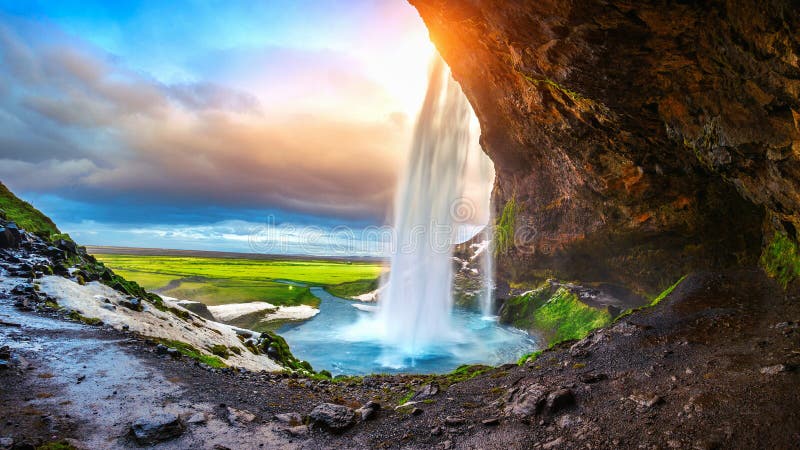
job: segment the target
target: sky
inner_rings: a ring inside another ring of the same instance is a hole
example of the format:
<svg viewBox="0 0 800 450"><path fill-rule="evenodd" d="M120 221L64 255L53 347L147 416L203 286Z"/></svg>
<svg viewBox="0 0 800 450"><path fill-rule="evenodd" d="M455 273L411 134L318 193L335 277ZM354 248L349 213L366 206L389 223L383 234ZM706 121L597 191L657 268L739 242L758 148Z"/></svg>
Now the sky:
<svg viewBox="0 0 800 450"><path fill-rule="evenodd" d="M0 181L54 219L61 228L82 244L279 253L377 254L375 230L386 224L396 183L403 166L416 115L424 93L433 46L415 9L403 1L386 0L200 1L0 0ZM332 248L347 234L360 248Z"/></svg>

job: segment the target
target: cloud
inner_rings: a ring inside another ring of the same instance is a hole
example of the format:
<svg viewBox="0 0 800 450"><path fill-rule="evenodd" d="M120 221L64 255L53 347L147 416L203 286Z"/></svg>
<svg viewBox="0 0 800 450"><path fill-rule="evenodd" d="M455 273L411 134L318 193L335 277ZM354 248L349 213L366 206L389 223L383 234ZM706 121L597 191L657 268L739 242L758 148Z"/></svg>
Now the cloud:
<svg viewBox="0 0 800 450"><path fill-rule="evenodd" d="M33 38L31 28L0 26L0 84L9 93L0 100L0 116L10 120L0 123L0 177L14 187L109 202L118 197L202 205L239 205L250 208L278 206L298 211L322 212L343 217L382 217L392 195L397 169L408 140L408 121L400 114L386 114L380 87L359 77L348 60L337 60L334 54L280 51L284 71L266 81L276 83L257 94L209 80L166 84L124 67L119 59L75 40ZM346 109L345 98L369 98L357 113ZM319 67L308 63L323 54ZM276 69L274 58L262 64ZM327 92L338 86L342 91Z"/></svg>

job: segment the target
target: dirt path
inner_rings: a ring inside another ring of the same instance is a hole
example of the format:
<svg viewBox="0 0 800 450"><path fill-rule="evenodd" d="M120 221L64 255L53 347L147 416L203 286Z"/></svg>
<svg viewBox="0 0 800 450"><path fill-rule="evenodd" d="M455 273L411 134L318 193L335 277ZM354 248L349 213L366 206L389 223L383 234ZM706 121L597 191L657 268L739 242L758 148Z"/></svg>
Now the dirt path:
<svg viewBox="0 0 800 450"><path fill-rule="evenodd" d="M608 329L598 331L574 346L562 345L521 367L513 364L491 370L457 384L452 376L433 379L441 389L417 404L395 411L394 407L409 391L420 390L430 378L405 376L377 376L334 382L300 379L275 374L206 370L187 360L157 354L153 346L124 334L22 312L0 299L0 322L25 324L21 327L0 325L0 345L8 345L30 363L0 372L0 436L35 442L71 437L88 448L120 448L136 446L126 434L135 418L169 411L182 417L187 429L178 437L160 444L156 448L485 448L489 449L632 448L800 448L800 301L796 292L786 293L756 270L724 274L691 275L658 307L630 316ZM304 423L313 408L324 401L356 407L375 399L384 406L375 419L358 423L340 434L279 420L278 414L296 412ZM202 423L189 424L199 414Z"/></svg>

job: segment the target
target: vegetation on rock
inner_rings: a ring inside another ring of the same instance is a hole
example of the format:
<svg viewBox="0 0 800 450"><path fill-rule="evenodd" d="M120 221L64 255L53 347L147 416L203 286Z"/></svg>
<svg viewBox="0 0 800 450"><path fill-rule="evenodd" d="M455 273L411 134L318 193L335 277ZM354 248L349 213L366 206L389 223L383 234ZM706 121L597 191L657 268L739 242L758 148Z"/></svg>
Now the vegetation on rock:
<svg viewBox="0 0 800 450"><path fill-rule="evenodd" d="M181 341L158 338L152 340L171 348L175 348L180 353L201 363L203 363L213 368L222 368L227 367L226 365L219 357L207 354L202 352L190 344Z"/></svg>
<svg viewBox="0 0 800 450"><path fill-rule="evenodd" d="M785 234L780 232L774 234L771 240L765 248L761 257L761 264L769 276L779 281L784 288L794 280L800 276L800 255L798 252L797 244L793 241Z"/></svg>
<svg viewBox="0 0 800 450"><path fill-rule="evenodd" d="M4 185L0 182L0 208L5 214L6 220L15 222L19 227L52 241L63 238L69 238L67 234L62 234L52 220L30 204L20 199L15 195Z"/></svg>
<svg viewBox="0 0 800 450"><path fill-rule="evenodd" d="M349 298L374 291L379 287L379 278L373 278L371 279L365 279L342 283L335 285L330 285L325 287L325 290L332 295L342 298Z"/></svg>
<svg viewBox="0 0 800 450"><path fill-rule="evenodd" d="M496 255L507 253L514 245L517 211L517 201L513 197L507 201L497 222L495 230L495 244L494 251Z"/></svg>
<svg viewBox="0 0 800 450"><path fill-rule="evenodd" d="M538 288L523 295L507 299L501 310L501 321L511 324L518 328L528 330L543 335L551 345L565 340L580 339L584 337L592 330L606 325L611 322L612 316L607 310L594 308L580 301L577 296L565 287L556 287L550 283L546 283Z"/></svg>

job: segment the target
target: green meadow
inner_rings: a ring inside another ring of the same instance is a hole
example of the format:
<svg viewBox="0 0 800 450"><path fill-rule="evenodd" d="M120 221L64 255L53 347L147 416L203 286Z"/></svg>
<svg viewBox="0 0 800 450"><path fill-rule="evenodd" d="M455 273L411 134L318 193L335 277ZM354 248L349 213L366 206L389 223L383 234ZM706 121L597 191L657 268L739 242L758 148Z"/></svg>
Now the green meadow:
<svg viewBox="0 0 800 450"><path fill-rule="evenodd" d="M181 256L167 256L96 254L96 258L125 278L135 281L148 290L172 297L199 301L209 305L263 301L278 305L293 305L306 304L316 306L319 301L310 291L309 287L288 285L284 281L296 282L311 286L321 286L335 293L346 287L348 292L352 290L352 286L361 284L366 288L373 284L368 281L378 279L383 269L380 263L368 262L350 262L326 260L261 260Z"/></svg>

